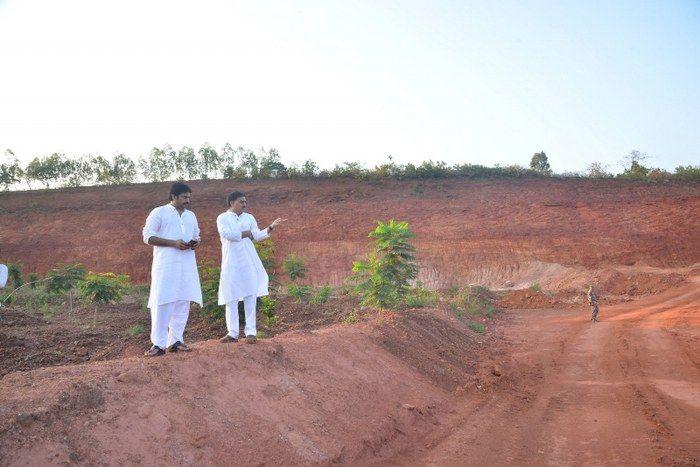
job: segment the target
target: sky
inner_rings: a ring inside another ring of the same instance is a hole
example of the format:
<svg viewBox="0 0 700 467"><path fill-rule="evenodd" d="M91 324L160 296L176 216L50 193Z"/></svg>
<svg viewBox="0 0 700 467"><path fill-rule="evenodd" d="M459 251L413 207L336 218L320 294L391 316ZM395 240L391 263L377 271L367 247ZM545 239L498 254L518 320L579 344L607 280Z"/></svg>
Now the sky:
<svg viewBox="0 0 700 467"><path fill-rule="evenodd" d="M391 156L400 163L428 160L491 165L528 164L533 152L545 151L555 172L581 171L593 161L619 172L619 161L634 148L649 155L648 165L671 170L679 165L700 164L700 0L622 1L580 1L301 0L297 1L179 0L0 0L0 151L9 148L25 163L34 157L59 152L72 155L124 153L136 158L163 144L199 147L202 143L278 149L284 162L312 159L325 168L344 161L359 161L370 167Z"/></svg>

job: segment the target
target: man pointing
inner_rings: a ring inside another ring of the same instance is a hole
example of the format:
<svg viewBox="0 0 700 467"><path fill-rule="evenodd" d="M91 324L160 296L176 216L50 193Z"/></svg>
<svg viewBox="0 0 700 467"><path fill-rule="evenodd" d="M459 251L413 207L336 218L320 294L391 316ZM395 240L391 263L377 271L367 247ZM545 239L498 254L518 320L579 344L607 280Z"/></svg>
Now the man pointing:
<svg viewBox="0 0 700 467"><path fill-rule="evenodd" d="M225 343L238 341L239 327L238 302L243 300L245 313L245 330L246 342L253 344L256 340L256 307L257 297L268 295L268 276L254 246L253 241L259 242L269 237L272 232L283 220L279 218L272 222L267 228L260 230L254 217L245 211L247 204L246 196L243 192L234 191L227 196L228 210L217 217L217 226L222 244L222 262L218 296L218 305L226 305L226 321L228 334L219 340Z"/></svg>

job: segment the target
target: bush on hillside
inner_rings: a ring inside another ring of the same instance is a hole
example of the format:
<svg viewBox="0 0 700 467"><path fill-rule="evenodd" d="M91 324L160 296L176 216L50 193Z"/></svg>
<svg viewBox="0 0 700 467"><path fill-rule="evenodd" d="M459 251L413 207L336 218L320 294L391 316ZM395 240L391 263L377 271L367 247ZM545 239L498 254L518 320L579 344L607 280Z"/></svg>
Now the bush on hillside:
<svg viewBox="0 0 700 467"><path fill-rule="evenodd" d="M379 221L377 227L368 236L374 239L373 250L366 261L358 261L353 264L354 279L357 284L356 290L360 295L362 304L382 309L395 307L403 302L406 296L410 291L410 282L417 278L418 268L414 256L415 248L410 241L415 235L411 231L407 222L390 221L386 223Z"/></svg>
<svg viewBox="0 0 700 467"><path fill-rule="evenodd" d="M111 272L105 273L96 273L90 272L82 279L77 282L80 297L92 303L99 304L119 303L122 299L123 295L129 284L129 275L117 275Z"/></svg>
<svg viewBox="0 0 700 467"><path fill-rule="evenodd" d="M305 278L308 270L305 264L305 260L301 257L294 253L290 253L284 261L282 267L285 272L291 281L296 281L297 279L301 279Z"/></svg>

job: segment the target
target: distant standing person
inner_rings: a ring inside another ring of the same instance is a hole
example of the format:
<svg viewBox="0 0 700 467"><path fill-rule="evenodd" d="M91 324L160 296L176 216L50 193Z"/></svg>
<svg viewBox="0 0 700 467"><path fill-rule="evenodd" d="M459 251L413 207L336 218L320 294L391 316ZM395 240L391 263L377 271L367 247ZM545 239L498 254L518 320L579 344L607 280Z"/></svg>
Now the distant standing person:
<svg viewBox="0 0 700 467"><path fill-rule="evenodd" d="M267 228L260 230L254 217L246 212L247 200L244 193L235 191L228 195L227 200L228 210L217 217L217 226L222 244L222 260L218 299L218 305L225 305L227 333L220 341L225 343L238 341L239 327L238 302L243 301L245 313L245 329L246 343L256 343L256 307L257 297L268 295L268 287L269 279L253 243L267 239L271 233L284 220L276 218Z"/></svg>
<svg viewBox="0 0 700 467"><path fill-rule="evenodd" d="M598 301L598 297L595 292L592 285L590 285L587 294L587 298L592 311L591 318L591 322L598 322L598 316L599 310Z"/></svg>
<svg viewBox="0 0 700 467"><path fill-rule="evenodd" d="M143 231L143 240L146 244L154 246L151 276L151 286L148 306L151 312L151 340L153 345L144 355L151 357L164 355L166 347L171 352L191 350L184 342L184 330L188 319L191 300L202 305L202 294L194 250L198 247L201 241L200 231L196 217L192 211L188 210L191 200L191 189L184 183L174 183L170 188L169 203L152 210L148 216Z"/></svg>

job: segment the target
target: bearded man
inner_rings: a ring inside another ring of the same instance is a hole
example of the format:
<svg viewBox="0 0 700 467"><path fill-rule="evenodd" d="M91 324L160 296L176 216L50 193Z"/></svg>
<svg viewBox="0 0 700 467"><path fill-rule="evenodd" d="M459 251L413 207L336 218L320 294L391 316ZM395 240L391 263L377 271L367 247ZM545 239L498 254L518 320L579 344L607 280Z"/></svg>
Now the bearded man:
<svg viewBox="0 0 700 467"><path fill-rule="evenodd" d="M151 286L148 306L151 312L151 339L153 346L144 354L149 357L163 356L166 348L171 352L191 350L184 342L184 332L190 311L190 302L195 302L202 306L202 294L194 250L201 244L200 231L196 217L189 209L192 191L185 183L174 183L171 187L169 196L170 202L151 211L143 229L143 242L153 246L153 258L151 274Z"/></svg>

